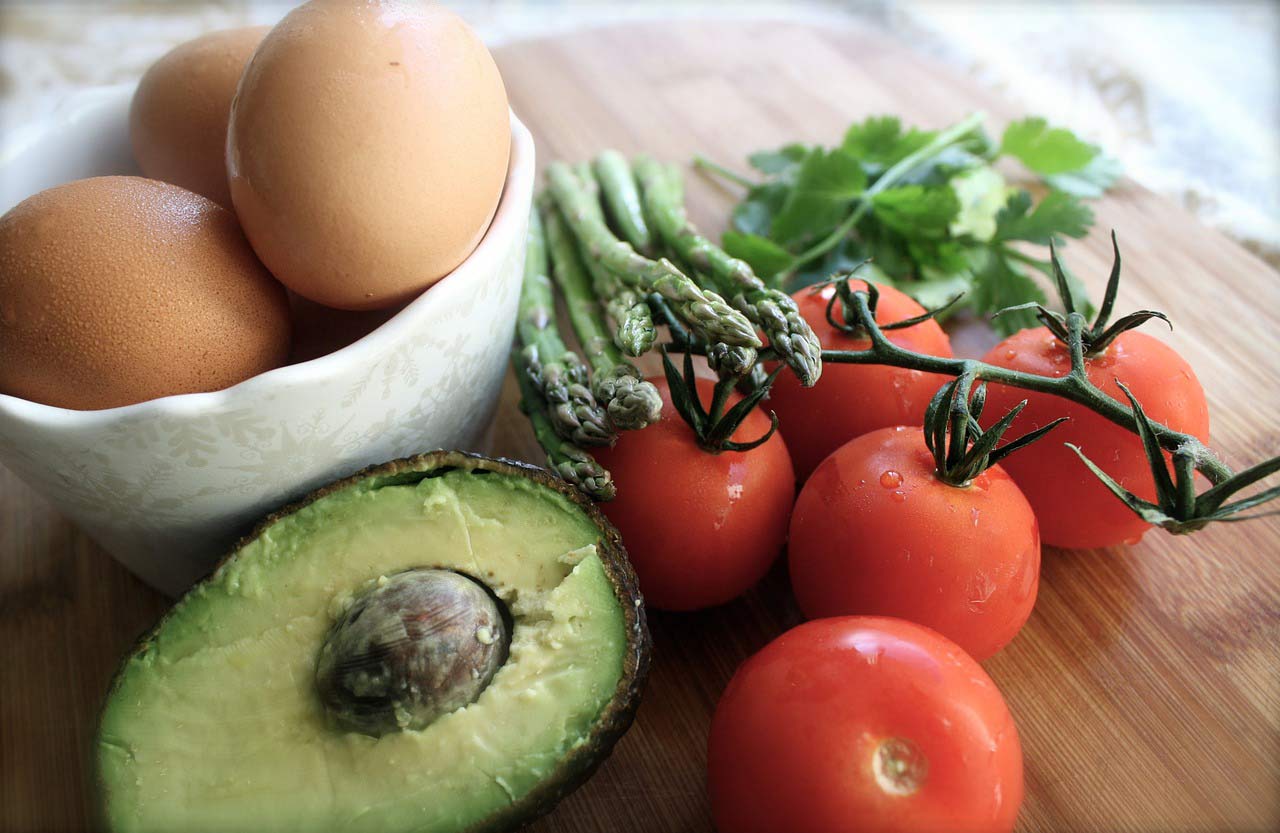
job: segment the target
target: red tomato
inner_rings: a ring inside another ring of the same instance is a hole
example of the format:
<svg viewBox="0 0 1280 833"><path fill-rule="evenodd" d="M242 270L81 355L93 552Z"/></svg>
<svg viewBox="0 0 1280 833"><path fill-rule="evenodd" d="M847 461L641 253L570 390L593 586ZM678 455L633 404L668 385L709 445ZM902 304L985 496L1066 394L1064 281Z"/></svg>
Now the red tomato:
<svg viewBox="0 0 1280 833"><path fill-rule="evenodd" d="M761 579L782 549L796 489L788 449L780 434L750 451L711 454L698 447L693 431L674 410L665 378L652 378L664 401L661 421L640 431L623 432L614 448L593 450L593 456L613 474L618 496L600 507L619 530L648 604L665 610L693 610L724 603L743 593ZM731 439L746 443L764 434L771 423L758 409L749 415ZM705 407L710 405L713 382L699 378L698 388ZM735 394L727 407L740 400Z"/></svg>
<svg viewBox="0 0 1280 833"><path fill-rule="evenodd" d="M1083 407L1052 396L990 383L985 415L994 420L1025 398L1029 403L1010 429L1015 436L1064 415L1071 418L1039 442L1008 457L1002 464L1022 489L1036 513L1044 542L1057 547L1089 548L1136 542L1149 527L1101 484L1065 443L1077 444L1090 459L1128 490L1149 501L1156 497L1154 482L1138 436ZM1089 379L1112 398L1129 405L1115 379L1128 386L1151 419L1208 442L1209 416L1203 389L1189 365L1170 347L1143 333L1129 331L1120 335L1102 354L1086 360ZM984 359L988 363L1040 375L1060 377L1071 369L1067 348L1044 327L1020 331L993 348Z"/></svg>
<svg viewBox="0 0 1280 833"><path fill-rule="evenodd" d="M719 833L993 833L1012 830L1023 796L1022 752L1016 728L998 689L977 663L954 644L925 627L893 618L841 617L807 622L782 635L741 666L730 682L713 716L708 749L709 793Z"/></svg>
<svg viewBox="0 0 1280 833"><path fill-rule="evenodd" d="M1011 641L1027 620L1037 596L1041 546L1033 511L1015 483L998 465L986 470L963 489L936 479L922 429L899 427L877 430L851 441L826 458L805 484L792 515L788 555L793 591L806 618L856 614L894 616L925 625L954 641L981 662Z"/></svg>
<svg viewBox="0 0 1280 833"><path fill-rule="evenodd" d="M827 362L816 386L804 389L792 374L784 372L777 380L767 406L777 413L800 481L804 480L826 456L852 438L882 427L920 424L930 399L947 378L920 371L874 365L844 365ZM804 288L792 296L825 349L860 350L870 346L866 338L852 338L826 321L826 308L836 289L830 285L817 293ZM948 336L935 321L930 320L906 329L887 331L889 340L910 350L946 357L953 356ZM891 287L881 286L875 319L885 324L922 314L925 310L907 295ZM864 281L850 281L855 290L867 287ZM838 304L833 313L840 315Z"/></svg>

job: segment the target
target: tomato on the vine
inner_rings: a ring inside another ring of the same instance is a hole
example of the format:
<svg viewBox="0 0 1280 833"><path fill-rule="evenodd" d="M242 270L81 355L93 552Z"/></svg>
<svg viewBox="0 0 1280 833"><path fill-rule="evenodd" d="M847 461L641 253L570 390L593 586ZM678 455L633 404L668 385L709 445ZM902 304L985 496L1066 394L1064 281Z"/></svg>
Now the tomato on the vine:
<svg viewBox="0 0 1280 833"><path fill-rule="evenodd" d="M648 604L664 610L693 610L728 602L758 582L782 550L796 486L786 443L779 434L746 452L730 451L714 454L699 448L694 432L675 411L665 377L650 378L663 397L662 420L640 431L623 432L614 447L594 450L593 454L613 475L618 497L600 507L619 530ZM735 442L749 442L767 433L771 420L758 409L750 412L731 438ZM713 382L700 378L696 384L704 406L710 404ZM742 398L734 394L729 398L729 407Z"/></svg>
<svg viewBox="0 0 1280 833"><path fill-rule="evenodd" d="M857 365L826 362L816 386L804 389L792 374L783 373L775 383L768 406L776 412L800 481L804 480L826 456L852 438L882 427L919 423L930 399L946 378L936 374L881 365ZM825 349L852 350L866 349L870 342L866 337L856 337L836 328L827 319L826 310L837 289L828 285L817 292L804 288L791 296ZM948 337L934 319L905 328L885 331L887 339L909 350L945 357L953 355ZM883 324L914 318L925 310L909 296L890 286L878 286L879 296L874 319ZM866 282L850 280L852 291L866 290ZM833 314L840 320L840 306L838 300Z"/></svg>
<svg viewBox="0 0 1280 833"><path fill-rule="evenodd" d="M1135 542L1150 526L1115 497L1064 443L1072 443L1127 490L1150 501L1157 493L1140 438L1132 431L1110 422L1090 409L1057 397L991 383L988 387L987 413L998 417L1025 398L1029 403L1014 423L1015 430L1035 428L1063 415L1070 418L1050 438L1009 457L1004 465L1034 508L1044 542L1057 547L1090 548ZM1146 334L1130 330L1120 334L1097 355L1085 358L1089 380L1107 395L1128 406L1128 401L1116 381L1126 384L1151 419L1208 442L1209 414L1203 389L1188 363L1168 345ZM1071 369L1067 346L1045 327L1019 331L996 346L983 359L990 364L1044 376L1062 377Z"/></svg>
<svg viewBox="0 0 1280 833"><path fill-rule="evenodd" d="M968 485L954 486L940 479L920 428L897 427L874 431L851 441L826 458L805 484L792 513L788 554L791 582L799 605L808 618L855 614L894 616L925 625L954 641L980 662L1007 644L1026 622L1037 596L1041 546L1033 510L1012 479L997 464L977 475Z"/></svg>
<svg viewBox="0 0 1280 833"><path fill-rule="evenodd" d="M939 831L997 832L1012 830L1023 795L1022 753L1017 731L1000 692L978 664L953 643L925 627L893 618L841 617L807 622L780 636L739 668L715 709L708 746L709 794L719 833L935 833Z"/></svg>

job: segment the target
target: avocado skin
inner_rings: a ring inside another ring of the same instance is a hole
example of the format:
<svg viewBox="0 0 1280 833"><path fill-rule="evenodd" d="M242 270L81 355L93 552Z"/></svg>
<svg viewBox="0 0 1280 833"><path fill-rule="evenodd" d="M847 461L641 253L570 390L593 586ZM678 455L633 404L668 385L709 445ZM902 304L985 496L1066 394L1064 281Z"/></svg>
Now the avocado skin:
<svg viewBox="0 0 1280 833"><path fill-rule="evenodd" d="M549 813L557 804L591 777L633 723L649 670L652 644L638 580L628 559L619 533L589 497L567 482L534 465L506 458L492 458L470 452L438 450L371 466L319 488L265 517L224 556L193 588L210 578L235 554L277 522L317 500L371 478L387 479L395 483L413 483L436 471L455 469L486 471L526 478L561 494L580 507L602 534L596 551L621 607L628 634L622 673L612 698L596 719L589 740L573 749L560 763L556 771L518 801L460 833L501 833L516 830ZM117 691L129 660L146 650L169 617L167 612L153 627L140 636L121 661L99 709L99 722L107 704ZM107 829L104 800L97 801L96 829ZM94 756L95 782L102 793L102 775L97 769L98 756ZM93 737L99 736L101 726L95 726Z"/></svg>

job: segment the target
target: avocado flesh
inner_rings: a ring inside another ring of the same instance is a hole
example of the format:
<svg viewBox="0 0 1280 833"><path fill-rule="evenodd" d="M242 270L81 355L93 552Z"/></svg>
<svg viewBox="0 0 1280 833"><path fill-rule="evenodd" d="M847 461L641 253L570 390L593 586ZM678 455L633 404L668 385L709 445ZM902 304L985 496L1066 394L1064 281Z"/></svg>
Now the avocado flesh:
<svg viewBox="0 0 1280 833"><path fill-rule="evenodd" d="M118 831L225 830L463 831L480 828L553 776L562 760L591 739L592 724L616 693L628 648L628 621L599 555L600 529L575 502L526 478L458 469L410 483L397 476L369 478L325 496L270 525L183 599L143 648L123 667L103 715L99 738L99 765L109 825ZM330 627L356 590L372 579L413 567L451 568L481 580L505 603L513 619L510 656L475 702L423 728L374 737L336 729L327 719L314 684L316 655Z"/></svg>

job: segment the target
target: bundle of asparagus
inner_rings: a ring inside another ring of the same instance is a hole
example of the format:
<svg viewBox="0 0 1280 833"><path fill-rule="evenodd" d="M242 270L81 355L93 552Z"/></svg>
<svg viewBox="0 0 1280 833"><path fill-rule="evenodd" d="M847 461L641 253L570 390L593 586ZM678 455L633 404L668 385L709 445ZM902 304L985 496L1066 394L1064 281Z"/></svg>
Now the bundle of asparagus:
<svg viewBox="0 0 1280 833"><path fill-rule="evenodd" d="M744 261L734 259L697 231L684 212L682 179L677 169L643 156L631 163L617 151L605 151L590 165L549 164L546 191L539 195L531 220L514 361L521 388L523 407L554 471L600 501L614 497L612 478L590 455L589 447L613 444L620 430L639 430L660 418L662 401L657 390L629 360L661 346L665 358L666 350L704 356L726 392L735 385L748 388L753 403L766 395L771 380L762 363L774 360L791 369L806 387L815 383L821 372L821 346L789 296L767 287ZM734 447L723 442L734 426L707 424L706 419L681 413L713 452ZM555 313L555 289L559 290L585 360L566 346ZM667 326L672 341L658 346L658 324Z"/></svg>

